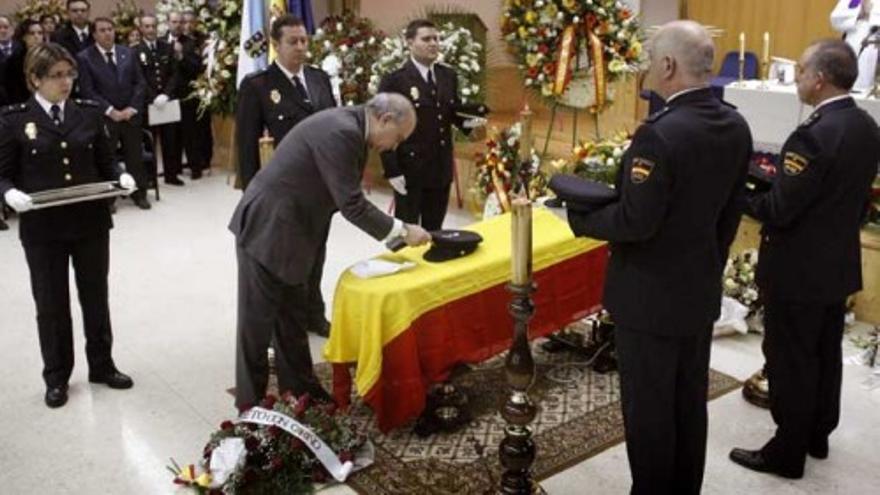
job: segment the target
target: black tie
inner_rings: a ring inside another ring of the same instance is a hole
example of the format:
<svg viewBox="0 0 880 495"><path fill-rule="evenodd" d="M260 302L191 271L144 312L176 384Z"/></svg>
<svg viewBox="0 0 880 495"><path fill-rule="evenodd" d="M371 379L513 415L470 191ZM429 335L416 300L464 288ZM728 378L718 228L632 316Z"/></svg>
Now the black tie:
<svg viewBox="0 0 880 495"><path fill-rule="evenodd" d="M61 111L59 105L53 104L50 108L51 115L52 119L57 126L60 126L62 122Z"/></svg>
<svg viewBox="0 0 880 495"><path fill-rule="evenodd" d="M106 52L107 62L108 64L111 69L114 73L117 71L117 67L115 62L114 60L113 53L112 51L108 51Z"/></svg>
<svg viewBox="0 0 880 495"><path fill-rule="evenodd" d="M428 72L427 82L430 88L431 88L432 96L436 99L437 92L436 90L437 88L434 79L433 74L433 70L429 69Z"/></svg>
<svg viewBox="0 0 880 495"><path fill-rule="evenodd" d="M296 90L299 95L307 105L311 106L311 102L307 91L299 76L300 75L294 75L293 80Z"/></svg>
<svg viewBox="0 0 880 495"><path fill-rule="evenodd" d="M82 43L86 43L88 34L85 32L81 32L79 36L80 38L80 42Z"/></svg>

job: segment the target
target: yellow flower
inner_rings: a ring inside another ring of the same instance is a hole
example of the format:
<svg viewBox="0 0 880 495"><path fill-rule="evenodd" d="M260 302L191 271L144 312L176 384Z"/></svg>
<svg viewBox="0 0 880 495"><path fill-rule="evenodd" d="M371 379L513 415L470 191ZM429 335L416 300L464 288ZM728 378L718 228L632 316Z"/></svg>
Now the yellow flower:
<svg viewBox="0 0 880 495"><path fill-rule="evenodd" d="M626 63L617 57L609 62L608 66L608 70L613 73L623 72L626 68Z"/></svg>
<svg viewBox="0 0 880 495"><path fill-rule="evenodd" d="M547 82L549 83L544 83L541 88L542 95L545 96L551 96L553 92L553 83L551 82Z"/></svg>
<svg viewBox="0 0 880 495"><path fill-rule="evenodd" d="M558 8L554 2L548 2L545 8L544 9L544 14L552 19L553 18L555 18L558 12Z"/></svg>
<svg viewBox="0 0 880 495"><path fill-rule="evenodd" d="M533 10L529 10L525 15L525 21L529 24L534 24L538 17L537 13Z"/></svg>
<svg viewBox="0 0 880 495"><path fill-rule="evenodd" d="M195 481L198 485L198 486L206 488L210 486L212 482L212 478L210 474L206 472L201 474Z"/></svg>
<svg viewBox="0 0 880 495"><path fill-rule="evenodd" d="M518 34L520 39L524 39L528 38L528 31L524 26L520 26L518 29Z"/></svg>
<svg viewBox="0 0 880 495"><path fill-rule="evenodd" d="M642 53L642 44L638 41L633 41L633 42L630 47L629 54L631 56L634 58L639 58Z"/></svg>
<svg viewBox="0 0 880 495"><path fill-rule="evenodd" d="M533 67L537 65L539 61L539 56L535 53L528 53L526 56L526 62L528 67Z"/></svg>
<svg viewBox="0 0 880 495"><path fill-rule="evenodd" d="M570 12L575 12L577 8L577 1L575 0L563 0L562 3L565 8Z"/></svg>

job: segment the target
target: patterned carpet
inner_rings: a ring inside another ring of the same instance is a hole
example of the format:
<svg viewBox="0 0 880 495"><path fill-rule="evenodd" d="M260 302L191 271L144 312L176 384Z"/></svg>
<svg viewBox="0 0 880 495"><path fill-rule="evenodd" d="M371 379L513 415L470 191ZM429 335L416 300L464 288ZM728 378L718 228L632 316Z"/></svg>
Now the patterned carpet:
<svg viewBox="0 0 880 495"><path fill-rule="evenodd" d="M374 465L352 476L347 484L363 495L460 494L482 495L495 492L501 470L497 449L504 435L505 422L496 410L507 394L503 371L503 354L460 376L455 382L459 389L467 392L474 419L468 426L453 434L440 433L423 439L414 434L410 425L384 435L377 430L372 413L362 402L356 401L351 410L356 422L371 438L376 448L376 461ZM537 369L536 379L529 396L539 405L539 412L532 426L538 454L532 470L537 481L545 479L623 441L623 425L617 373L596 374L570 352L549 354L536 344L533 351ZM741 382L711 369L709 397L715 398L740 387ZM330 365L323 364L316 367L319 375L329 388Z"/></svg>

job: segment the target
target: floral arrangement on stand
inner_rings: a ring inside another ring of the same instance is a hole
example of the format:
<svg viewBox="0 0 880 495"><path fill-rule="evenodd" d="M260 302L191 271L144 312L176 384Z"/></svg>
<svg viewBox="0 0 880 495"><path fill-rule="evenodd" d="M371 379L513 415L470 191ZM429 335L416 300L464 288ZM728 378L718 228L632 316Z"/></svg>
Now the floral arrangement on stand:
<svg viewBox="0 0 880 495"><path fill-rule="evenodd" d="M202 50L205 61L206 69L193 83L193 94L199 101L199 113L208 111L221 115L234 115L237 92L236 84L237 64L237 52L241 28L242 4L241 0L219 0L211 7L207 0L192 0L196 7L196 12L206 33L210 33Z"/></svg>
<svg viewBox="0 0 880 495"><path fill-rule="evenodd" d="M347 105L359 104L367 101L370 95L369 86L371 79L373 62L380 57L385 36L383 32L375 28L369 19L358 17L349 11L341 16L332 16L325 19L311 38L310 54L313 63L319 66L331 76L331 80L338 89L338 97L341 103Z"/></svg>
<svg viewBox="0 0 880 495"><path fill-rule="evenodd" d="M55 17L57 24L67 19L66 8L66 0L29 0L23 5L19 6L14 15L14 19L16 24L26 19L30 19L38 21L44 15L51 15Z"/></svg>
<svg viewBox="0 0 880 495"><path fill-rule="evenodd" d="M244 410L239 421L224 421L212 435L204 448L202 461L197 465L181 466L174 461L168 468L174 476L173 482L177 485L192 488L196 493L219 494L307 493L314 491L314 484L330 480L331 476L310 448L300 437L304 437L311 446L322 440L327 451L337 455L339 463L350 464L356 452L367 444L366 438L356 433L349 416L337 412L335 405L312 401L307 394L297 398L286 392L281 397L267 396L253 415ZM297 432L311 431L295 435L288 431L288 425L293 425ZM259 421L251 421L256 417L264 418Z"/></svg>
<svg viewBox="0 0 880 495"><path fill-rule="evenodd" d="M481 44L475 40L471 32L467 29L447 23L438 27L441 48L438 62L451 66L456 71L460 96L463 103L476 102L483 102L485 98L484 91L480 84L480 76L482 69L479 62L479 54L483 48ZM382 51L380 55L372 65L369 87L370 94L375 94L378 90L381 78L402 66L409 58L409 52L405 39L404 29L399 36L386 37L382 43Z"/></svg>
<svg viewBox="0 0 880 495"><path fill-rule="evenodd" d="M564 171L591 180L607 184L614 187L618 170L622 164L623 156L631 143L632 136L627 132L619 132L610 138L597 141L582 141L574 148L570 166L566 164Z"/></svg>
<svg viewBox="0 0 880 495"><path fill-rule="evenodd" d="M134 0L122 0L117 2L111 14L111 17L115 25L116 40L118 44L128 45L128 36L133 30L138 29L139 18L145 11L136 5Z"/></svg>
<svg viewBox="0 0 880 495"><path fill-rule="evenodd" d="M618 0L505 0L502 23L502 35L516 56L526 87L537 91L554 104L567 104L573 100L565 95L573 80L579 81L578 88L589 94L580 99L585 107L595 114L610 106L612 96L607 88L609 84L636 71L641 63L643 35L638 21L633 12Z"/></svg>
<svg viewBox="0 0 880 495"><path fill-rule="evenodd" d="M521 159L522 123L516 123L510 127L494 132L492 137L486 140L486 152L475 154L475 177L473 182L472 191L479 199L484 201L483 217L487 218L508 211L510 195L526 195L530 198L535 198L546 194L548 179L541 167L541 160L534 149L530 149L530 156L526 159Z"/></svg>
<svg viewBox="0 0 880 495"><path fill-rule="evenodd" d="M161 36L168 33L168 17L171 12L175 11L180 12L186 10L190 10L197 11L194 0L160 0L156 2L155 11L157 19L158 29L160 37Z"/></svg>

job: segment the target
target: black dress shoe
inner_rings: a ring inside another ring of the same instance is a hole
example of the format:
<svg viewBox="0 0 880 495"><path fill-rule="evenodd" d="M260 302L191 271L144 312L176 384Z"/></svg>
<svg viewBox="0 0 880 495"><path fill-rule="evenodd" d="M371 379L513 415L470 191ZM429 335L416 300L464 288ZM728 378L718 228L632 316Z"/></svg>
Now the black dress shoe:
<svg viewBox="0 0 880 495"><path fill-rule="evenodd" d="M51 408L58 408L64 405L68 399L68 393L67 395L68 385L62 385L64 386L52 387L47 388L44 399L47 406Z"/></svg>
<svg viewBox="0 0 880 495"><path fill-rule="evenodd" d="M132 378L127 375L118 371L114 371L109 373L101 375L89 375L89 382L94 383L103 383L114 389L130 389L133 385Z"/></svg>
<svg viewBox="0 0 880 495"><path fill-rule="evenodd" d="M749 450L738 448L734 448L729 455L730 459L734 462L753 471L775 474L782 477L792 479L799 479L803 477L803 470L796 472L793 470L784 470L771 465L764 456L761 450Z"/></svg>
<svg viewBox="0 0 880 495"><path fill-rule="evenodd" d="M191 175L191 179L193 180L197 180L201 178L203 174L201 170L192 170Z"/></svg>
<svg viewBox="0 0 880 495"><path fill-rule="evenodd" d="M8 230L9 228L8 224L4 221L5 220L0 219L0 231Z"/></svg>
<svg viewBox="0 0 880 495"><path fill-rule="evenodd" d="M139 208L143 210L147 210L151 209L151 205L148 200L144 197L136 197L138 198L133 198L133 201L135 205Z"/></svg>
<svg viewBox="0 0 880 495"><path fill-rule="evenodd" d="M319 319L315 319L309 324L308 331L314 334L325 338L329 337L330 331L330 322L325 319L322 315Z"/></svg>
<svg viewBox="0 0 880 495"><path fill-rule="evenodd" d="M182 180L177 177L169 177L165 179L165 183L170 185L181 186L185 185L185 184Z"/></svg>
<svg viewBox="0 0 880 495"><path fill-rule="evenodd" d="M827 459L829 452L828 440L825 438L818 441L811 442L808 450L808 454L812 457L818 459Z"/></svg>

